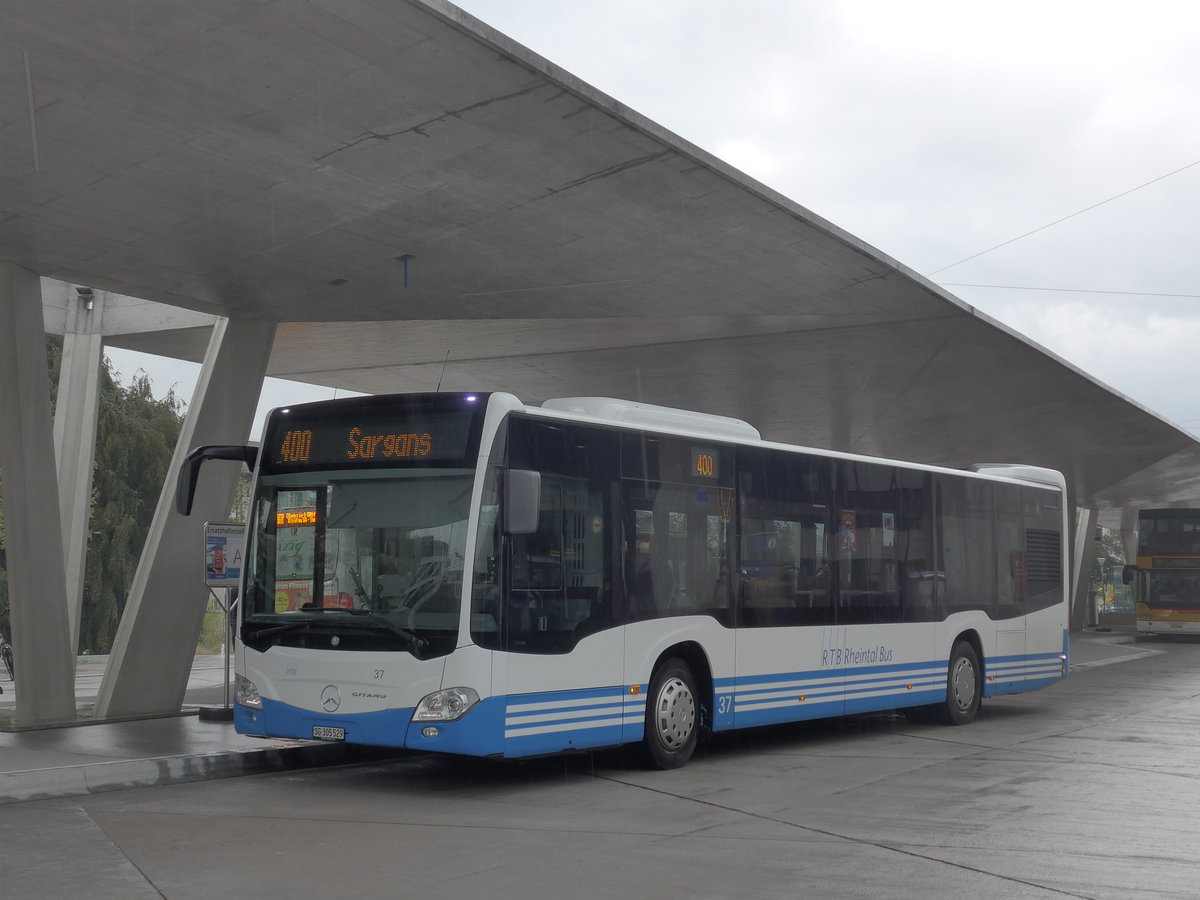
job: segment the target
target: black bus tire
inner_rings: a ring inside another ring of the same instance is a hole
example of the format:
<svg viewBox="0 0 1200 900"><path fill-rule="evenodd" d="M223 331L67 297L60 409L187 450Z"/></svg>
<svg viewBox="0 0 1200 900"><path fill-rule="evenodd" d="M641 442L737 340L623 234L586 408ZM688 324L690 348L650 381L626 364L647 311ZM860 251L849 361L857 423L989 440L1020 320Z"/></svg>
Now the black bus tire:
<svg viewBox="0 0 1200 900"><path fill-rule="evenodd" d="M981 704L983 683L982 671L978 655L973 645L964 639L955 643L949 659L946 694L946 698L939 710L939 718L943 723L951 725L964 725L973 722Z"/></svg>
<svg viewBox="0 0 1200 900"><path fill-rule="evenodd" d="M700 728L699 705L694 676L690 667L680 659L673 658L663 662L655 671L650 682L647 700L644 741L647 760L652 766L661 769L673 769L683 766L692 756L696 747Z"/></svg>

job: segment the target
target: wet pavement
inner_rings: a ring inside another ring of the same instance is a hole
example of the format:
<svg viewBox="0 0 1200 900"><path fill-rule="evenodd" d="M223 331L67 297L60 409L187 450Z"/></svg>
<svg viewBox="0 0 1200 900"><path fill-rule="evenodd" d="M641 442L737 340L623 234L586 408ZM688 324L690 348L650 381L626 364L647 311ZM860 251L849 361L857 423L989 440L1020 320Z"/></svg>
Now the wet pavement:
<svg viewBox="0 0 1200 900"><path fill-rule="evenodd" d="M0 803L249 774L295 767L330 764L395 755L391 752L368 751L346 745L284 740L266 740L238 735L230 722L201 719L199 710L220 710L225 702L223 657L198 655L192 668L184 707L179 715L115 722L93 722L90 718L107 657L81 657L77 671L77 696L81 717L79 724L52 728L20 729L11 722L16 693L13 683L0 681L5 693L0 696ZM1160 652L1154 645L1135 641L1132 634L1125 632L1087 632L1072 638L1071 669L1080 670L1118 663Z"/></svg>
<svg viewBox="0 0 1200 900"><path fill-rule="evenodd" d="M195 716L0 734L0 780L11 794L0 810L0 864L6 897L205 898L222 895L489 898L727 898L1066 898L1124 899L1198 896L1200 827L1200 641L1138 642L1130 634L1090 632L1072 638L1072 677L1049 690L987 700L975 724L962 728L910 724L900 716L880 714L719 736L686 767L672 772L646 771L618 751L508 763L403 753L370 761L329 758L275 765L270 754L337 748L298 742L246 743L227 724L202 722ZM249 752L260 760L241 769L212 762ZM104 767L133 766L126 780L99 778ZM41 800L17 797L35 785ZM85 774L83 783L65 780L70 771Z"/></svg>
<svg viewBox="0 0 1200 900"><path fill-rule="evenodd" d="M191 670L184 705L178 715L96 723L91 717L108 657L79 657L75 691L80 720L72 725L23 729L15 720L14 711L19 688L10 681L0 681L0 804L153 785L218 778L376 758L384 754L343 745L284 740L269 740L240 736L220 714L226 708L225 665L221 655L197 655Z"/></svg>

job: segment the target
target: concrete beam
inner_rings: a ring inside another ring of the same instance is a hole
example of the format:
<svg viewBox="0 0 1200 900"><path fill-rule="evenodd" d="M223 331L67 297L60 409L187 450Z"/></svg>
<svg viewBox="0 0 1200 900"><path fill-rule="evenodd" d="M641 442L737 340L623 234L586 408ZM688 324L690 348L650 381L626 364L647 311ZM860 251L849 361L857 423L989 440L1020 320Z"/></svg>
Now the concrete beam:
<svg viewBox="0 0 1200 900"><path fill-rule="evenodd" d="M104 310L102 320L96 319L95 330L100 331L107 337L131 334L159 333L188 329L210 329L219 317L213 315L102 290L95 289L92 294ZM54 334L70 333L76 322L78 301L76 285L42 277L42 301L46 332Z"/></svg>
<svg viewBox="0 0 1200 900"><path fill-rule="evenodd" d="M94 456L99 405L100 368L103 354L102 323L104 304L104 292L77 293L72 291L73 301L67 312L53 432L57 471L64 554L70 649L74 656L78 651L94 464Z"/></svg>
<svg viewBox="0 0 1200 900"><path fill-rule="evenodd" d="M1125 556L1126 564L1132 565L1136 562L1138 535L1138 509L1132 508L1122 509L1120 525L1120 534Z"/></svg>
<svg viewBox="0 0 1200 900"><path fill-rule="evenodd" d="M73 656L70 650L65 573L57 475L54 463L48 375L38 274L12 264L0 263L0 472L2 476L9 592L16 678L21 687L17 694L16 717L20 724L47 724L71 721L76 717Z"/></svg>
<svg viewBox="0 0 1200 900"><path fill-rule="evenodd" d="M1132 565L1136 562L1138 539L1138 532L1136 528L1132 529L1123 529L1119 532L1125 556L1126 565Z"/></svg>
<svg viewBox="0 0 1200 900"><path fill-rule="evenodd" d="M220 319L214 329L206 357L124 610L108 666L97 699L96 714L99 719L176 712L182 704L208 597L203 575L203 526L206 521L225 521L230 507L239 467L230 463L211 462L202 470L192 516L178 516L173 506L175 479L184 456L195 446L206 444L238 444L247 442L272 347L276 322Z"/></svg>

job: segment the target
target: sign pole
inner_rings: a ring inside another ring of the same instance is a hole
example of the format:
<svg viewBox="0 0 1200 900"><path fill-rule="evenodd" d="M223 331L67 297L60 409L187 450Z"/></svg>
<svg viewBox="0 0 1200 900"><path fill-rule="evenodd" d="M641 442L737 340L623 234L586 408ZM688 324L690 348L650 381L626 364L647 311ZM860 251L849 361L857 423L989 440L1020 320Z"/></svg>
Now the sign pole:
<svg viewBox="0 0 1200 900"><path fill-rule="evenodd" d="M201 706L199 712L200 720L229 722L233 720L233 711L229 693L230 663L230 648L233 632L232 614L241 577L245 538L245 525L233 523L205 523L205 582L210 594L224 614L223 641L223 689L224 705L219 708ZM217 593L216 588L224 589L224 603Z"/></svg>

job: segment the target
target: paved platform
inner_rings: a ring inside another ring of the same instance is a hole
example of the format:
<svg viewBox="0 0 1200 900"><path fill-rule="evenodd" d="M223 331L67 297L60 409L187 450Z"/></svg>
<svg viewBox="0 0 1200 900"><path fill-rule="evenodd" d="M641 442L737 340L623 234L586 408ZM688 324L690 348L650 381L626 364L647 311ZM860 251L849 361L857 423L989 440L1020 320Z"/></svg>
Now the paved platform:
<svg viewBox="0 0 1200 900"><path fill-rule="evenodd" d="M76 697L81 720L71 725L25 729L13 720L18 688L11 682L0 681L0 804L252 774L376 759L395 753L340 744L251 738L238 735L229 721L209 721L200 715L201 710L219 711L225 706L224 663L221 656L197 655L192 668L183 708L177 715L97 723L91 716L108 657L81 657L77 664Z"/></svg>
<svg viewBox="0 0 1200 900"><path fill-rule="evenodd" d="M201 706L212 708L222 706L224 667L219 657L196 657L183 711L178 715L116 722L95 722L86 718L76 725L22 730L11 725L0 727L0 804L269 772L373 760L402 755L404 751L386 751L341 744L256 739L238 735L230 722L206 721L197 714ZM1085 669L1125 662L1161 652L1151 643L1139 643L1130 631L1087 631L1072 637L1071 669ZM77 681L77 696L82 714L89 715L106 659L81 660ZM9 721L15 698L12 683L1 681L0 714L8 711Z"/></svg>

